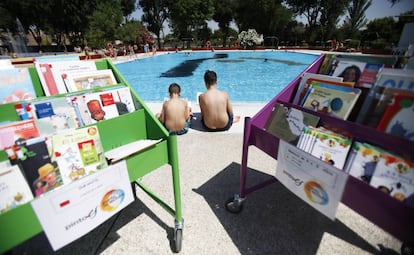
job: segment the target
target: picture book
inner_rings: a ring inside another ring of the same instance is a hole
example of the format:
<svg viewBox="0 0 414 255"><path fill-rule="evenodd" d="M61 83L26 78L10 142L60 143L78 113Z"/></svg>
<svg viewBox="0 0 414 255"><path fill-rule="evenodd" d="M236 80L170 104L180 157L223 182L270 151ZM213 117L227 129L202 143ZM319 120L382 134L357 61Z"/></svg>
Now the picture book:
<svg viewBox="0 0 414 255"><path fill-rule="evenodd" d="M309 125L316 126L318 123L320 118L316 116L302 111L298 109L285 107L283 104L277 103L273 109L271 114L264 128L269 132L282 139L292 144L296 145L304 127Z"/></svg>
<svg viewBox="0 0 414 255"><path fill-rule="evenodd" d="M69 98L65 97L51 97L44 99L40 99L32 101L30 110L32 111L31 116L33 116L36 124L39 131L42 136L48 136L70 129L75 129L77 126L76 119L76 115Z"/></svg>
<svg viewBox="0 0 414 255"><path fill-rule="evenodd" d="M52 136L52 149L53 147L52 157L57 163L60 170L63 182L65 184L69 183L107 167L107 162L104 155L98 128L95 126L89 126L57 134Z"/></svg>
<svg viewBox="0 0 414 255"><path fill-rule="evenodd" d="M10 103L12 102L28 100L36 98L36 93L34 89L28 68L24 67L18 68L0 69L0 104Z"/></svg>
<svg viewBox="0 0 414 255"><path fill-rule="evenodd" d="M32 110L32 103L29 101L21 101L23 102L16 103L14 106L15 109L21 121L22 120L28 120L33 118L31 108Z"/></svg>
<svg viewBox="0 0 414 255"><path fill-rule="evenodd" d="M31 139L22 142L16 143L17 147L17 152L19 164L32 191L33 195L37 197L51 190L58 188L63 184L61 178L60 171L55 162L51 159L49 147L49 142L48 138L42 137Z"/></svg>
<svg viewBox="0 0 414 255"><path fill-rule="evenodd" d="M344 82L352 82L356 83L359 79L363 70L364 70L366 63L352 60L340 59L341 60L337 61L335 69L333 71L332 76L342 77Z"/></svg>
<svg viewBox="0 0 414 255"><path fill-rule="evenodd" d="M121 87L115 89L100 91L102 92L92 92L74 96L71 98L73 106L75 107L75 111L79 116L83 125L87 125L95 123L102 120L109 119L116 117L123 114L131 112L135 110L135 105L133 101L132 96L128 87Z"/></svg>
<svg viewBox="0 0 414 255"><path fill-rule="evenodd" d="M319 69L318 73L323 75L327 75L329 76L332 70L334 64L336 60L336 55L334 54L326 54L322 63Z"/></svg>
<svg viewBox="0 0 414 255"><path fill-rule="evenodd" d="M383 64L373 63L367 63L364 68L359 79L357 83L357 86L360 87L371 88L375 82L379 71L384 66Z"/></svg>
<svg viewBox="0 0 414 255"><path fill-rule="evenodd" d="M312 80L326 81L341 82L342 82L343 78L341 77L335 77L327 75L316 74L312 73L304 73L299 83L298 87L296 91L297 91L293 100L294 105L295 104L300 104Z"/></svg>
<svg viewBox="0 0 414 255"><path fill-rule="evenodd" d="M64 81L68 88L69 92L73 92L101 87L117 84L117 82L111 69L104 69L102 70L88 71L83 72L69 73L63 75Z"/></svg>
<svg viewBox="0 0 414 255"><path fill-rule="evenodd" d="M414 141L414 123L413 119L414 115L414 96L396 94L392 103L388 105L377 127L378 130L397 136L402 137L410 141Z"/></svg>
<svg viewBox="0 0 414 255"><path fill-rule="evenodd" d="M313 144L312 144L310 153L321 160L339 169L344 169L346 159L352 143L351 139L343 136L340 134L336 134L332 132L327 132L322 129L314 129L312 133L315 138Z"/></svg>
<svg viewBox="0 0 414 255"><path fill-rule="evenodd" d="M18 166L14 165L6 168L0 168L0 214L15 208L32 200L33 196L29 187Z"/></svg>
<svg viewBox="0 0 414 255"><path fill-rule="evenodd" d="M342 91L337 89L333 89L320 86L315 83L318 86L311 87L309 94L304 100L303 107L311 109L315 111L327 114L343 119L347 119L361 92L361 89L355 88L350 92Z"/></svg>
<svg viewBox="0 0 414 255"><path fill-rule="evenodd" d="M29 120L25 120L12 122L8 124L0 126L0 150L11 146L17 142L23 140L27 140L27 139L39 137L40 135L39 131L33 119Z"/></svg>
<svg viewBox="0 0 414 255"><path fill-rule="evenodd" d="M402 202L410 204L412 206L414 206L414 163L406 159L390 154L384 153L378 162L375 170L370 182L370 185L376 188L398 200Z"/></svg>
<svg viewBox="0 0 414 255"><path fill-rule="evenodd" d="M382 155L384 151L380 148L366 143L362 143L357 141L355 141L352 146L345 170L347 172L351 175L365 182L369 183L375 170L376 166Z"/></svg>
<svg viewBox="0 0 414 255"><path fill-rule="evenodd" d="M43 63L35 62L35 67L45 95L48 96L59 94L59 91L56 83L53 76L51 68L51 64L47 63Z"/></svg>

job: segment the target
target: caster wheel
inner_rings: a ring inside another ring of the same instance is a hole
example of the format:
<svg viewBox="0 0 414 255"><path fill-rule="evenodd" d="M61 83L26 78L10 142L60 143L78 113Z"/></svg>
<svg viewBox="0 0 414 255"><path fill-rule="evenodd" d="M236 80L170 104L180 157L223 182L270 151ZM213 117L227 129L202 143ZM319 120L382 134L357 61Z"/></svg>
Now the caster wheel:
<svg viewBox="0 0 414 255"><path fill-rule="evenodd" d="M243 204L241 200L237 199L236 199L232 197L227 200L225 206L227 210L228 211L236 214L241 212L243 208Z"/></svg>
<svg viewBox="0 0 414 255"><path fill-rule="evenodd" d="M175 252L177 253L181 251L182 247L182 229L176 229L174 234L174 238Z"/></svg>

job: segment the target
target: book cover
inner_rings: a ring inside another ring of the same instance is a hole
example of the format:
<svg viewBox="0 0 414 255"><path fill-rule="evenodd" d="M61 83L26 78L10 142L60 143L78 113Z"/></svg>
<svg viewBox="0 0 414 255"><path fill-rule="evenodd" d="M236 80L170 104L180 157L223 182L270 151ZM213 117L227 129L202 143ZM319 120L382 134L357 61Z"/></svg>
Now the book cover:
<svg viewBox="0 0 414 255"><path fill-rule="evenodd" d="M347 162L347 166L345 170L351 175L365 182L369 183L375 170L376 166L382 155L384 151L380 148L366 143L362 143L357 141L355 141L352 146L350 153L350 163Z"/></svg>
<svg viewBox="0 0 414 255"><path fill-rule="evenodd" d="M48 138L42 137L31 139L22 142L16 143L17 147L17 152L19 164L30 187L32 191L33 195L37 197L51 190L53 190L59 187L63 184L59 169L56 164L51 158Z"/></svg>
<svg viewBox="0 0 414 255"><path fill-rule="evenodd" d="M283 104L277 103L273 109L271 114L264 128L269 132L282 139L294 145L296 145L304 127L310 125L315 127L318 123L320 118L316 116L302 111L294 108L289 108L284 106Z"/></svg>
<svg viewBox="0 0 414 255"><path fill-rule="evenodd" d="M363 70L364 70L366 63L364 62L355 61L351 60L341 59L336 64L336 66L332 74L332 76L342 77L343 78L343 82L352 82L356 83L359 79Z"/></svg>
<svg viewBox="0 0 414 255"><path fill-rule="evenodd" d="M31 106L32 116L34 116L34 119L39 131L42 136L48 136L71 129L75 129L77 127L75 111L70 102L70 99L66 97L59 97L51 98L32 101Z"/></svg>
<svg viewBox="0 0 414 255"><path fill-rule="evenodd" d="M402 202L406 202L411 201L410 205L414 206L412 197L414 194L414 163L403 158L390 154L384 153L377 164L376 168L373 175L371 179L370 185L376 188L398 200Z"/></svg>
<svg viewBox="0 0 414 255"><path fill-rule="evenodd" d="M414 96L396 94L394 97L393 103L388 105L377 127L377 129L393 135L402 137L408 140L414 141L414 120L413 122L414 114Z"/></svg>
<svg viewBox="0 0 414 255"><path fill-rule="evenodd" d="M304 96L311 82L311 79L322 81L327 81L342 82L343 78L341 77L337 77L326 75L310 73L304 73L300 81L294 98L293 101L294 104L300 104L300 103Z"/></svg>
<svg viewBox="0 0 414 255"><path fill-rule="evenodd" d="M319 86L316 86L311 88L310 92L303 104L303 108L304 107L311 109L315 111L327 114L343 119L347 119L360 94L360 89L354 88L352 92L347 92L341 91L337 89L331 89Z"/></svg>
<svg viewBox="0 0 414 255"><path fill-rule="evenodd" d="M351 139L345 137L339 134L336 134L332 132L326 132L320 129L314 129L314 135L316 138L312 147L311 154L323 161L334 166L339 169L343 169L345 164L346 159L352 143Z"/></svg>
<svg viewBox="0 0 414 255"><path fill-rule="evenodd" d="M13 146L17 142L23 140L27 140L27 139L39 137L40 135L39 131L33 119L28 119L30 120L25 120L13 122L5 125L0 125L0 148L2 149Z"/></svg>
<svg viewBox="0 0 414 255"><path fill-rule="evenodd" d="M21 172L19 167L17 165L4 168L0 168L0 214L15 208L28 202L33 199L33 195L31 192L30 188Z"/></svg>
<svg viewBox="0 0 414 255"><path fill-rule="evenodd" d="M58 164L64 184L70 183L83 177L107 167L107 162L104 155L98 129L96 126L90 126L57 134L52 136L52 149L53 147L52 157Z"/></svg>
<svg viewBox="0 0 414 255"><path fill-rule="evenodd" d="M32 103L30 102L21 102L15 104L14 107L21 121L22 120L28 120L33 118L32 111Z"/></svg>
<svg viewBox="0 0 414 255"><path fill-rule="evenodd" d="M21 67L23 68L18 68L0 69L0 104L10 103L18 101L30 100L36 98L36 95L29 72L28 68Z"/></svg>
<svg viewBox="0 0 414 255"><path fill-rule="evenodd" d="M41 63L35 62L35 67L43 89L45 95L48 96L59 94L58 88L53 76L51 68L51 64L47 63Z"/></svg>
<svg viewBox="0 0 414 255"><path fill-rule="evenodd" d="M358 81L357 84L360 87L371 88L375 82L379 71L384 66L383 64L373 63L367 63L364 68Z"/></svg>
<svg viewBox="0 0 414 255"><path fill-rule="evenodd" d="M331 73L333 66L336 60L336 55L332 54L326 54L322 63L320 67L318 72L319 74L328 75Z"/></svg>
<svg viewBox="0 0 414 255"><path fill-rule="evenodd" d="M73 92L101 87L117 84L116 80L113 73L111 69L104 69L102 70L78 72L74 73L74 72L63 74L63 78L68 88L69 92Z"/></svg>

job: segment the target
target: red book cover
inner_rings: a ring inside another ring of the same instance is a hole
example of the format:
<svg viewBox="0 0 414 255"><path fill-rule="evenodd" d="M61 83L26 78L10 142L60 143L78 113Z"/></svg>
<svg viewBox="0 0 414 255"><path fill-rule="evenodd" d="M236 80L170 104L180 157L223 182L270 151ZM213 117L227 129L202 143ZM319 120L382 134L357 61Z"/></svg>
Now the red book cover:
<svg viewBox="0 0 414 255"><path fill-rule="evenodd" d="M15 145L16 141L25 140L32 138L35 138L40 136L38 129L33 119L29 119L31 120L17 121L6 125L0 126L0 148L3 149L10 146Z"/></svg>
<svg viewBox="0 0 414 255"><path fill-rule="evenodd" d="M413 122L414 114L414 96L398 94L394 96L394 100L392 104L388 105L377 127L378 130L383 131L390 134L402 137L406 139L414 141L414 120Z"/></svg>

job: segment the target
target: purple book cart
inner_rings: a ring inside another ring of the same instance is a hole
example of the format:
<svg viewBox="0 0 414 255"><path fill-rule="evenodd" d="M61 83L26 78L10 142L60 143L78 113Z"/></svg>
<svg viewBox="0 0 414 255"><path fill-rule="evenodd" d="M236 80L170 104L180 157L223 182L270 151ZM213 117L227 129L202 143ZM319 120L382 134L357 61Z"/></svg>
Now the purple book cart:
<svg viewBox="0 0 414 255"><path fill-rule="evenodd" d="M320 125L325 125L332 126L353 134L353 138L356 140L373 144L396 153L414 158L414 142L380 132L375 129L350 121L346 121L326 115L313 112L290 103L296 91L296 89L302 75L299 75L257 113L252 117L247 117L245 120L242 157L240 173L240 182L239 193L230 198L226 202L226 210L232 213L240 213L243 208L243 203L248 195L267 186L279 182L274 176L263 182L246 187L247 169L247 164L249 152L249 146L255 146L262 151L277 160L279 142L279 138L267 132L264 127L272 111L273 106L279 101L288 106L296 108L320 116ZM349 175L347 182L342 198L341 202L370 221L400 240L403 244L401 248L402 254L412 254L414 245L414 208L403 203L359 180ZM325 55L322 55L305 69L303 73L307 72L312 73L317 73Z"/></svg>

